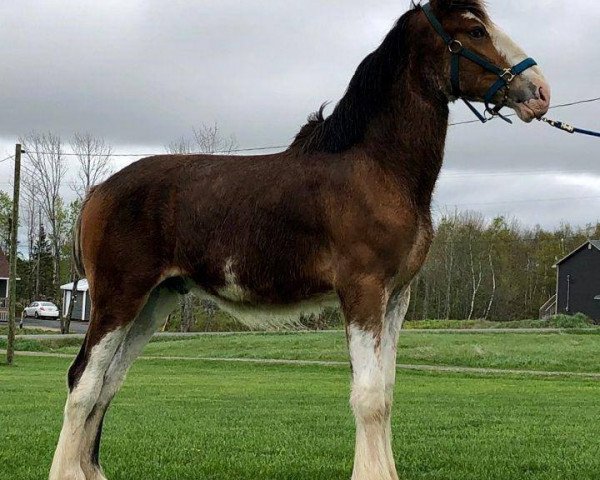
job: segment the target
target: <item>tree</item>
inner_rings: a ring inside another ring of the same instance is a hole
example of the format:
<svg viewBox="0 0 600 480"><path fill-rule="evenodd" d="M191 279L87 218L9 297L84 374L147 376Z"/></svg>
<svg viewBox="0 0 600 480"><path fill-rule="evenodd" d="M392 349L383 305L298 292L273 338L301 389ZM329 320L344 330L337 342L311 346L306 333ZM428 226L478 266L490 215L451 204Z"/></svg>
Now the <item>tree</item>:
<svg viewBox="0 0 600 480"><path fill-rule="evenodd" d="M40 229L40 234L33 247L31 256L35 259L33 263L35 264L35 281L32 292L34 297L30 300L39 300L52 298L55 293L53 279L53 270L54 266L53 261L52 247L46 236L43 226Z"/></svg>
<svg viewBox="0 0 600 480"><path fill-rule="evenodd" d="M71 204L65 213L66 218L65 227L65 240L64 244L69 253L69 262L70 282L72 283L71 298L64 322L64 328L68 333L70 326L75 305L78 300L78 285L81 280L71 254L72 235L81 207L82 201L88 194L93 186L99 183L112 172L111 163L112 147L101 137L96 137L89 133L75 133L70 142L71 149L75 154L79 164L77 172L77 180L71 184L79 199Z"/></svg>
<svg viewBox="0 0 600 480"><path fill-rule="evenodd" d="M566 224L551 231L539 227L527 228L512 220L500 217L487 222L481 214L473 212L464 212L444 215L436 222L436 233L427 259L420 273L413 283L413 303L407 317L411 319L428 318L511 320L537 317L539 308L555 293L556 283L554 264L559 259L580 245L588 238L600 238L600 229L598 223L578 229Z"/></svg>
<svg viewBox="0 0 600 480"><path fill-rule="evenodd" d="M52 249L54 264L53 274L54 294L54 301L61 311L62 302L60 289L61 269L61 238L63 217L60 213L62 206L62 199L59 194L66 174L66 167L64 159L62 140L59 136L50 132L46 133L33 132L19 140L25 150L29 165L25 166L24 170L29 177L34 178L37 183L39 203L45 220L49 227L49 233ZM64 334L64 322L61 314L61 329Z"/></svg>
<svg viewBox="0 0 600 480"><path fill-rule="evenodd" d="M8 252L10 241L10 218L12 214L12 200L10 196L3 191L0 191L0 249L5 252Z"/></svg>
<svg viewBox="0 0 600 480"><path fill-rule="evenodd" d="M72 138L70 144L72 150L76 155L79 165L77 173L77 180L72 185L73 190L75 191L80 199L84 198L92 187L99 183L112 173L111 161L112 147L106 142L104 138L94 136L88 133L75 133Z"/></svg>
<svg viewBox="0 0 600 480"><path fill-rule="evenodd" d="M219 125L215 123L211 125L207 124L203 124L198 127L194 127L192 131L193 134L191 138L183 136L168 144L166 148L169 153L179 154L202 153L208 154L221 153L229 154L236 149L238 145L235 136L223 137L220 132Z"/></svg>
<svg viewBox="0 0 600 480"><path fill-rule="evenodd" d="M78 299L78 284L80 280L79 274L75 265L72 253L73 243L73 233L81 208L82 200L78 199L69 204L65 209L61 207L60 211L62 228L61 233L61 245L62 255L68 263L69 267L69 276L70 280L73 285L71 292L71 298L67 312L64 321L64 329L67 334L70 328L74 307Z"/></svg>

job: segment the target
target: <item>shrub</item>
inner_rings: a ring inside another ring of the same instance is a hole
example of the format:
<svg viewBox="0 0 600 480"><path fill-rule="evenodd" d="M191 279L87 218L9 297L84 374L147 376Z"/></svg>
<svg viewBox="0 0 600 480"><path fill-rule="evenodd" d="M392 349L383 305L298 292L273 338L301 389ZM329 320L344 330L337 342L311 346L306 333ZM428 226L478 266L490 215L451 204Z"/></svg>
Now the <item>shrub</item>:
<svg viewBox="0 0 600 480"><path fill-rule="evenodd" d="M560 328L588 328L593 326L593 322L590 318L585 315L581 313L578 313L574 315L556 315L551 318L549 322L551 327Z"/></svg>

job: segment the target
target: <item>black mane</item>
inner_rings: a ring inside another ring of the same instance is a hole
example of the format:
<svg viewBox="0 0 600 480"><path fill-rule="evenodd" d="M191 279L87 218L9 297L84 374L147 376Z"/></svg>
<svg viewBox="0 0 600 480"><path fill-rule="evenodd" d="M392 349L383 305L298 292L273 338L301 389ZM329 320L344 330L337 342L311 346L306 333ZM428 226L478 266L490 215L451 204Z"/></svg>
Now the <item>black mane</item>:
<svg viewBox="0 0 600 480"><path fill-rule="evenodd" d="M303 126L291 144L291 148L297 148L306 153L320 151L330 153L337 153L348 149L363 140L365 132L370 122L386 106L393 84L399 72L406 68L407 59L406 36L409 16L421 10L421 5L413 3L413 8L401 17L379 47L364 59L357 69L344 96L339 102L330 116L326 118L323 113L327 103L323 104L318 111L309 116L308 123ZM433 0L436 9L445 14L455 11L469 11L485 22L489 21L483 0Z"/></svg>
<svg viewBox="0 0 600 480"><path fill-rule="evenodd" d="M366 57L357 68L345 94L329 117L325 118L323 113L326 103L320 109L309 117L307 124L303 126L290 147L300 149L304 152L312 152L321 151L331 153L337 153L348 149L362 140L369 122L386 106L394 81L401 70L405 68L407 60L406 37L408 18L415 11L412 10L403 15L386 37L380 47Z"/></svg>

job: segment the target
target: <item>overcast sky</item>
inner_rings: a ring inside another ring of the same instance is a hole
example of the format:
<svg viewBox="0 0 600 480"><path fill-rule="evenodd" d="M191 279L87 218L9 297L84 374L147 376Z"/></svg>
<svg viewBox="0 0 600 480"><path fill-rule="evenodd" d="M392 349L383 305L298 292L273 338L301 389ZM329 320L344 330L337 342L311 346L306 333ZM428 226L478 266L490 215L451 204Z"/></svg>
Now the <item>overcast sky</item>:
<svg viewBox="0 0 600 480"><path fill-rule="evenodd" d="M16 137L32 130L52 130L67 138L77 129L106 137L117 152L162 152L165 144L182 135L188 135L195 124L218 122L223 133L234 133L241 148L288 144L310 112L326 100L338 101L358 63L378 45L397 18L409 7L409 0L303 0L295 3L288 0L160 0L96 1L16 0L0 2L0 57L3 65L0 83L0 159L12 153ZM589 137L571 136L538 123L526 125L517 121L513 126L498 122L451 127L444 170L438 186L434 208L439 212L446 208L477 209L490 217L497 214L515 216L525 224L553 226L565 221L581 225L600 220L600 140ZM541 65L553 89L553 104L600 96L600 57L597 48L600 38L600 3L592 0L488 0L491 16ZM554 111L549 115L585 128L600 129L600 102ZM0 163L0 189L8 190L12 168L9 162ZM471 120L471 114L458 104L452 110L452 121ZM115 159L115 169L131 160Z"/></svg>

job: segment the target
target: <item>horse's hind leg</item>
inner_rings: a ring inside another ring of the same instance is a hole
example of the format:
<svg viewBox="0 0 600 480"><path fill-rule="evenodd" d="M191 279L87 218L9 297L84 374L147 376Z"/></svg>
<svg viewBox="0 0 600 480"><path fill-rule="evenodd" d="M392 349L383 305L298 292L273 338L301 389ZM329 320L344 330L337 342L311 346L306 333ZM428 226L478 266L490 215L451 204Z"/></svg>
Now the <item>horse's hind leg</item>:
<svg viewBox="0 0 600 480"><path fill-rule="evenodd" d="M84 343L76 359L69 370L68 379L69 392L64 412L64 421L49 476L50 480L87 480L81 466L81 450L86 430L86 423L100 396L104 383L106 373L134 320L143 306L153 285L151 281L146 282L147 288L139 282L129 282L124 279L117 283L119 290L115 291L115 285L110 282L95 282L92 277L92 317Z"/></svg>
<svg viewBox="0 0 600 480"><path fill-rule="evenodd" d="M176 279L172 279L164 283L153 291L143 308L127 332L124 339L115 354L105 375L102 389L93 409L86 422L84 435L81 447L81 464L86 480L105 480L99 461L99 450L104 416L111 401L122 385L126 374L132 363L138 356L153 334L176 307L178 298Z"/></svg>
<svg viewBox="0 0 600 480"><path fill-rule="evenodd" d="M92 411L101 391L105 374L115 354L126 334L127 324L124 317L120 318L118 322L109 322L112 327L106 327L101 318L105 313L101 309L97 309L93 316L87 335L81 350L70 369L68 378L69 392L64 412L64 420L49 476L50 480L86 480L80 465L80 447L84 433L86 420ZM116 319L115 314L105 314L111 315L111 319Z"/></svg>

